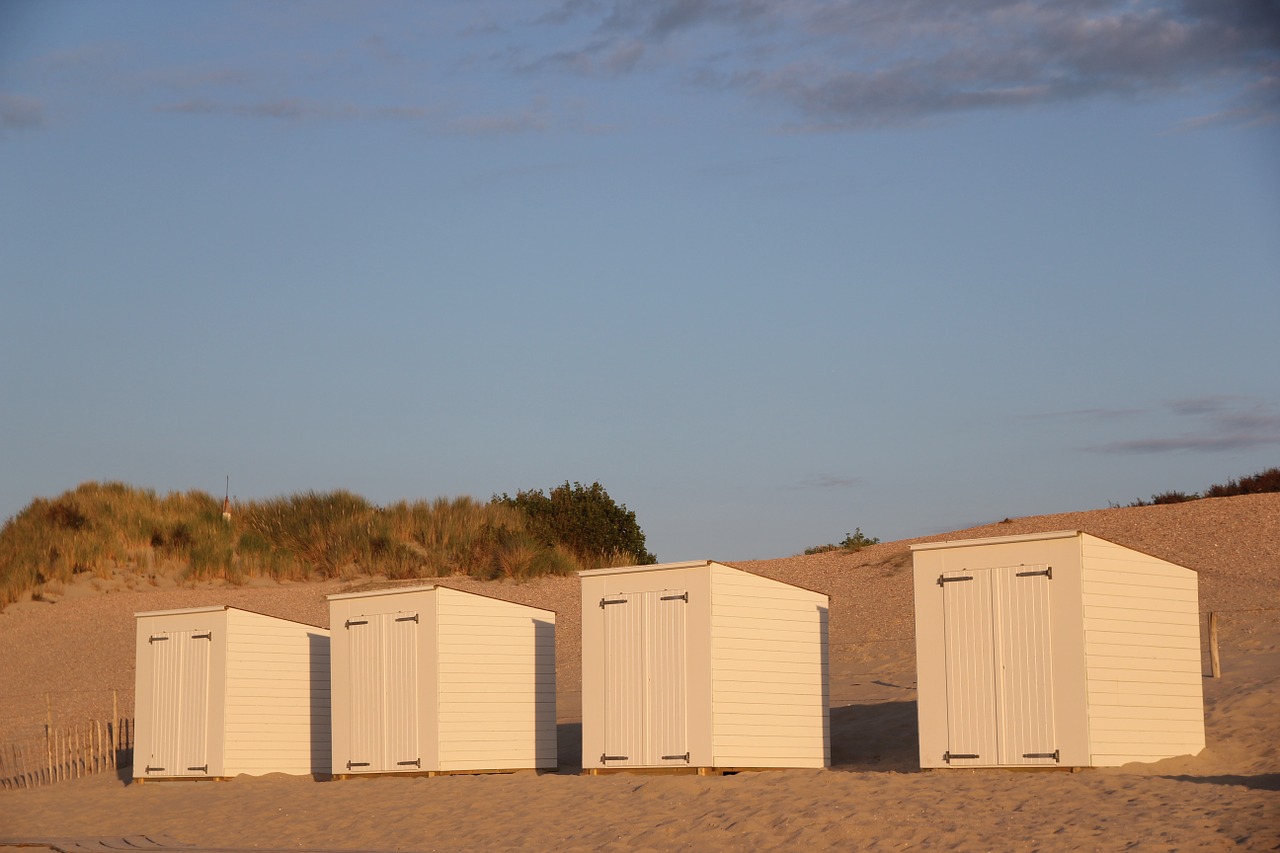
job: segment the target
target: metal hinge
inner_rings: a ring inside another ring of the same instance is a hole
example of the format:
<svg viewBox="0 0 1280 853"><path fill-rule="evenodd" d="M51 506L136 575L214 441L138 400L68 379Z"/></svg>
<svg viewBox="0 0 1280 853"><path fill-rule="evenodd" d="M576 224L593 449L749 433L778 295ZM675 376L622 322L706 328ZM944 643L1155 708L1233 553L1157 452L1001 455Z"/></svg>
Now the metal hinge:
<svg viewBox="0 0 1280 853"><path fill-rule="evenodd" d="M347 761L347 769L352 769L358 767L366 767L370 766L370 762L359 762Z"/></svg>
<svg viewBox="0 0 1280 853"><path fill-rule="evenodd" d="M957 576L951 577L939 576L937 583L940 587L946 583L966 581L970 581L974 579L973 576Z"/></svg>
<svg viewBox="0 0 1280 853"><path fill-rule="evenodd" d="M344 627L348 629L355 625L367 625L369 620L345 620Z"/></svg>
<svg viewBox="0 0 1280 853"><path fill-rule="evenodd" d="M609 761L622 761L629 760L629 756L611 756L603 753L600 759L602 763Z"/></svg>
<svg viewBox="0 0 1280 853"><path fill-rule="evenodd" d="M955 759L977 759L981 757L977 754L955 754L948 751L944 753L943 760L948 763Z"/></svg>
<svg viewBox="0 0 1280 853"><path fill-rule="evenodd" d="M1051 758L1056 762L1060 762L1060 750L1055 749L1055 751L1051 753L1027 753L1023 754L1023 758Z"/></svg>
<svg viewBox="0 0 1280 853"><path fill-rule="evenodd" d="M420 758L409 761L398 761L396 766L415 766L421 769L421 759Z"/></svg>
<svg viewBox="0 0 1280 853"><path fill-rule="evenodd" d="M208 772L208 764L198 767L188 767L186 771L198 771L207 774Z"/></svg>
<svg viewBox="0 0 1280 853"><path fill-rule="evenodd" d="M682 600L688 603L688 592L683 592L685 593L672 595L660 596L659 600L664 601Z"/></svg>
<svg viewBox="0 0 1280 853"><path fill-rule="evenodd" d="M170 639L170 637L161 635L154 635L149 638L149 643L153 644L158 641L166 641Z"/></svg>
<svg viewBox="0 0 1280 853"><path fill-rule="evenodd" d="M411 621L415 623L419 623L419 618L418 614L413 614L415 615L404 617L398 617L394 620L397 622L407 622Z"/></svg>
<svg viewBox="0 0 1280 853"><path fill-rule="evenodd" d="M1020 572L1016 573L1016 577L1024 577L1045 576L1047 579L1052 580L1052 567L1049 567L1043 570Z"/></svg>
<svg viewBox="0 0 1280 853"><path fill-rule="evenodd" d="M607 605L624 604L628 603L626 599L614 599L602 598L600 601L600 607L603 608Z"/></svg>
<svg viewBox="0 0 1280 853"><path fill-rule="evenodd" d="M193 634L191 639L206 639L211 641L212 637L211 632L207 632L203 634Z"/></svg>
<svg viewBox="0 0 1280 853"><path fill-rule="evenodd" d="M153 767L149 765L145 767L145 773L162 772L166 769L163 767Z"/></svg>
<svg viewBox="0 0 1280 853"><path fill-rule="evenodd" d="M690 760L690 753L688 752L681 755L666 755L662 756L662 760L684 760L687 764Z"/></svg>

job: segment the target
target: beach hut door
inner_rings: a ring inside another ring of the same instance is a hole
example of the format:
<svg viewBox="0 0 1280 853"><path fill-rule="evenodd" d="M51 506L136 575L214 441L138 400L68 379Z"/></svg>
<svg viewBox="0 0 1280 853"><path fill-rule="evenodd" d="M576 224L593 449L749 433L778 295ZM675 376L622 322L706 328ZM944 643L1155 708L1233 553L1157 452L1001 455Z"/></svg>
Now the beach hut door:
<svg viewBox="0 0 1280 853"><path fill-rule="evenodd" d="M1056 741L1053 707L1050 600L1051 568L1041 565L1012 567L993 570L999 640L999 756L1002 765L1056 765L1060 757Z"/></svg>
<svg viewBox="0 0 1280 853"><path fill-rule="evenodd" d="M686 630L687 592L680 589L648 592L608 595L600 602L604 612L605 638L605 695L604 722L605 750L601 762L606 766L689 766L689 750L687 741Z"/></svg>
<svg viewBox="0 0 1280 853"><path fill-rule="evenodd" d="M157 632L148 639L152 657L151 702L152 722L145 775L155 777L194 776L209 775L208 758L209 677L212 637L210 630Z"/></svg>
<svg viewBox="0 0 1280 853"><path fill-rule="evenodd" d="M990 573L986 571L955 571L945 573L939 578L944 600L944 622L948 731L948 749L943 758L952 766L976 766L997 764L996 751L996 699L994 687L994 631L990 589Z"/></svg>
<svg viewBox="0 0 1280 853"><path fill-rule="evenodd" d="M938 578L944 598L944 624L948 727L948 749L943 758L952 766L1056 765L1059 759L1053 713L1049 589L1052 573L1046 566L1020 566L945 572Z"/></svg>
<svg viewBox="0 0 1280 853"><path fill-rule="evenodd" d="M417 639L418 613L396 612L355 617L346 622L351 688L349 697L351 757L345 769L349 773L402 771L422 768L418 746L418 690Z"/></svg>

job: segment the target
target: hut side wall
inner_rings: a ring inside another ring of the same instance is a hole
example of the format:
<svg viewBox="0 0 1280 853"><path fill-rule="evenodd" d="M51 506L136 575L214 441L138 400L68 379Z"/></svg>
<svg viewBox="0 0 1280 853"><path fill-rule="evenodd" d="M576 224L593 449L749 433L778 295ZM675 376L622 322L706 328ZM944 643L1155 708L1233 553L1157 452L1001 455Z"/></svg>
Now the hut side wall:
<svg viewBox="0 0 1280 853"><path fill-rule="evenodd" d="M261 775L274 772L294 774L328 774L330 770L330 746L329 633L322 629L234 609L227 611L226 649L227 653L225 732L225 775Z"/></svg>
<svg viewBox="0 0 1280 853"><path fill-rule="evenodd" d="M1172 756L1197 753L1205 746L1197 580L1195 572L1085 534L1082 538L1085 649L1088 674L1089 749L1094 766L1120 765L1132 761L1149 762Z"/></svg>
<svg viewBox="0 0 1280 853"><path fill-rule="evenodd" d="M523 768L553 768L557 767L555 682L554 613L492 598L437 588L439 769L447 771Z"/></svg>
<svg viewBox="0 0 1280 853"><path fill-rule="evenodd" d="M714 767L824 767L830 763L828 644L828 597L720 565L712 563L711 639Z"/></svg>

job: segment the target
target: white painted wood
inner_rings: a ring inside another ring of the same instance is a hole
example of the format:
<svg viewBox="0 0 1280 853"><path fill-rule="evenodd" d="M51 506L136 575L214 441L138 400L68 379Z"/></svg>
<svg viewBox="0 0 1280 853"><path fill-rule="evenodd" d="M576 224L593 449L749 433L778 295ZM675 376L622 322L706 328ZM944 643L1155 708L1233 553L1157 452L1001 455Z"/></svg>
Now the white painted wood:
<svg viewBox="0 0 1280 853"><path fill-rule="evenodd" d="M583 768L640 766L739 767L820 767L829 762L830 736L827 709L827 597L711 562L690 562L582 572L583 688Z"/></svg>
<svg viewBox="0 0 1280 853"><path fill-rule="evenodd" d="M1050 592L1051 580L1043 573L1049 567L1039 564L993 570L995 605L994 614L999 638L997 722L999 734L999 762L1007 766L1057 765L1060 761L1054 717Z"/></svg>
<svg viewBox="0 0 1280 853"><path fill-rule="evenodd" d="M137 613L138 655L137 716L135 774L140 778L163 776L181 778L219 777L273 773L328 773L329 765L328 634L323 629L227 607ZM157 752L148 745L158 736L163 744ZM163 645L165 659L157 660L153 655ZM171 636L169 640L150 641L152 637ZM146 769L164 766L167 770L150 772Z"/></svg>
<svg viewBox="0 0 1280 853"><path fill-rule="evenodd" d="M992 577L989 571L962 570L942 573L939 586L943 597L945 642L944 655L946 669L947 747L942 760L948 766L973 766L998 764L999 717L997 712L995 631L992 598Z"/></svg>
<svg viewBox="0 0 1280 853"><path fill-rule="evenodd" d="M827 599L824 595L713 563L711 608L713 731L714 762L719 766L757 766L824 767L830 762L829 696L827 654Z"/></svg>
<svg viewBox="0 0 1280 853"><path fill-rule="evenodd" d="M1140 756L1149 761L1203 748L1203 708L1196 576L1188 570L1083 533L1068 531L1050 534L913 545L921 766L946 766L941 756L958 751L953 731L973 741L974 749L985 749L983 717L992 713L1000 740L995 762L971 761L988 767L1040 763L1069 766L1116 764ZM980 576L991 573L993 603L989 628L977 604L959 595L963 582L938 583L940 577ZM979 676L964 667L986 654L989 630L996 698L989 712ZM1057 751L1061 760L1021 760L1028 754L1042 755ZM950 658L949 652L970 647L970 659ZM1052 578L1038 573L1051 567Z"/></svg>
<svg viewBox="0 0 1280 853"><path fill-rule="evenodd" d="M511 602L437 586L330 596L331 621L335 629L365 621L383 629L377 664L353 655L349 661L334 658L335 715L352 728L348 737L334 736L334 753L341 769L359 749L374 756L363 771L353 767L351 772L388 773L545 768L556 767L554 613ZM377 715L378 724L371 727L367 721Z"/></svg>

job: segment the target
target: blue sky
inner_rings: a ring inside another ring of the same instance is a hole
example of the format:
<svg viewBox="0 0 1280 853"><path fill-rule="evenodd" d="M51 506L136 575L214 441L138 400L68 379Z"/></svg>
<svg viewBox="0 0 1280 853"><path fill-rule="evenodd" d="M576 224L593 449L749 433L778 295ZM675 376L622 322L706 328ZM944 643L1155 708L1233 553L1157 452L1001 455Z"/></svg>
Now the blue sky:
<svg viewBox="0 0 1280 853"><path fill-rule="evenodd" d="M87 480L118 480L163 491L230 487L241 500L345 487L378 503L599 481L636 514L660 560L777 558L861 530L888 540L1017 516L1097 508L1171 489L1194 491L1280 463L1280 3L1236 0L1009 0L702 0L388 3L86 2L4 0L0 15L0 519Z"/></svg>

